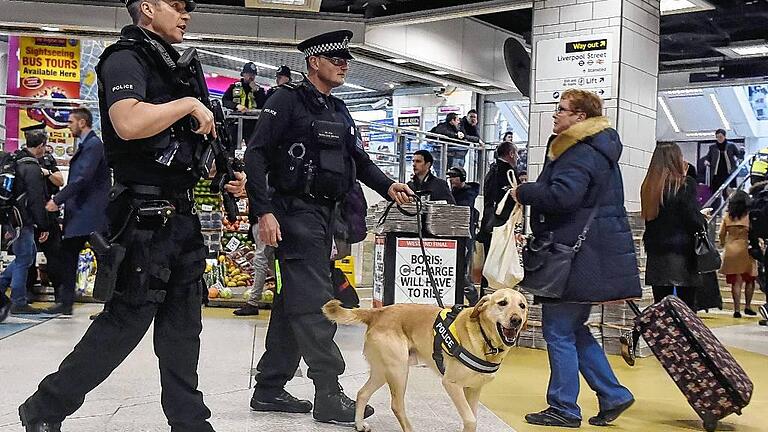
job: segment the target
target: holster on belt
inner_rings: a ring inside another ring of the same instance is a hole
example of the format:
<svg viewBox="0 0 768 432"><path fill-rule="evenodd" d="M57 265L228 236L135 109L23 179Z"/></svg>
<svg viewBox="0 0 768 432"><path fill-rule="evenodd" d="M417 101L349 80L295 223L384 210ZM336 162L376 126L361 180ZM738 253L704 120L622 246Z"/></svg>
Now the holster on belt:
<svg viewBox="0 0 768 432"><path fill-rule="evenodd" d="M111 244L101 233L95 232L90 235L90 244L96 255L98 264L98 269L96 276L93 297L97 300L108 302L112 299L115 289L118 276L118 272L121 264L125 258L126 252L126 248L118 243Z"/></svg>

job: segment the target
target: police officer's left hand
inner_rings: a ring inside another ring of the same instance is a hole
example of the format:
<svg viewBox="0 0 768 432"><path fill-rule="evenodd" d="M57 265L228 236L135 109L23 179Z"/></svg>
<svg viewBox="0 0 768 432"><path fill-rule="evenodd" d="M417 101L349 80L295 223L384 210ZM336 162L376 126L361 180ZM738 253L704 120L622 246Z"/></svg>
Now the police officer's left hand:
<svg viewBox="0 0 768 432"><path fill-rule="evenodd" d="M412 202L412 198L415 194L407 184L401 183L393 183L389 188L388 193L389 197L393 199L398 205L401 205Z"/></svg>
<svg viewBox="0 0 768 432"><path fill-rule="evenodd" d="M247 182L247 177L245 173L241 172L234 172L236 180L228 182L225 186L226 191L231 193L240 198L246 196L245 186Z"/></svg>

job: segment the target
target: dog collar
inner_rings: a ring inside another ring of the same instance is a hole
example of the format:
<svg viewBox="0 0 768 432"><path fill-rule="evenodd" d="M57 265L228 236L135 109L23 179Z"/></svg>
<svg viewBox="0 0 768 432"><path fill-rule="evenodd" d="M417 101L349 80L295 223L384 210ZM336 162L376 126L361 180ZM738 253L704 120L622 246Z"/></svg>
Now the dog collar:
<svg viewBox="0 0 768 432"><path fill-rule="evenodd" d="M474 355L461 346L459 341L452 330L453 323L463 309L465 305L455 305L449 309L443 309L436 318L433 328L434 335L433 358L437 367L441 374L445 375L445 368L443 356L443 350L450 356L455 358L464 365L475 372L488 374L497 372L501 364L489 362ZM486 343L490 343L488 337L483 333ZM492 344L489 344L493 350Z"/></svg>

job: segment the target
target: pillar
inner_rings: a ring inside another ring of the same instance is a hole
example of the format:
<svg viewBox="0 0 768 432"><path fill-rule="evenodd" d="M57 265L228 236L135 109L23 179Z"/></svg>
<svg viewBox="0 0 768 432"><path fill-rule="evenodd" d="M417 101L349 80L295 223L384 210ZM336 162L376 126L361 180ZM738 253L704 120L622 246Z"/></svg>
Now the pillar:
<svg viewBox="0 0 768 432"><path fill-rule="evenodd" d="M657 82L658 70L660 9L658 0L534 0L533 8L531 92L529 144L529 177L533 179L539 175L545 158L547 138L551 135L552 119L558 93L567 88L585 88L602 93L605 100L605 112L621 137L624 147L620 162L624 182L626 206L629 211L638 211L640 207L639 193L656 141ZM610 66L601 74L599 61L605 58L610 59ZM573 45L567 51L563 48L571 42L593 42L587 47ZM566 70L575 72L567 77L562 76ZM607 47L600 50L602 41L607 42ZM558 67L554 64L561 64L569 67Z"/></svg>

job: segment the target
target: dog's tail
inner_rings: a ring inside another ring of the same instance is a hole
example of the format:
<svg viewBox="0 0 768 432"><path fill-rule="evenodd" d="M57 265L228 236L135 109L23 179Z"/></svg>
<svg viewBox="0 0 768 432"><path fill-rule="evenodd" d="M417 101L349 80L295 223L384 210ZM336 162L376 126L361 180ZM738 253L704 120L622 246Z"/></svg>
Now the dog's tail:
<svg viewBox="0 0 768 432"><path fill-rule="evenodd" d="M363 309L359 308L355 309L348 309L341 306L343 304L338 300L331 300L323 306L323 312L329 320L339 324L344 324L348 325L353 324L364 324L369 325L373 320L373 318L377 311L372 309Z"/></svg>

